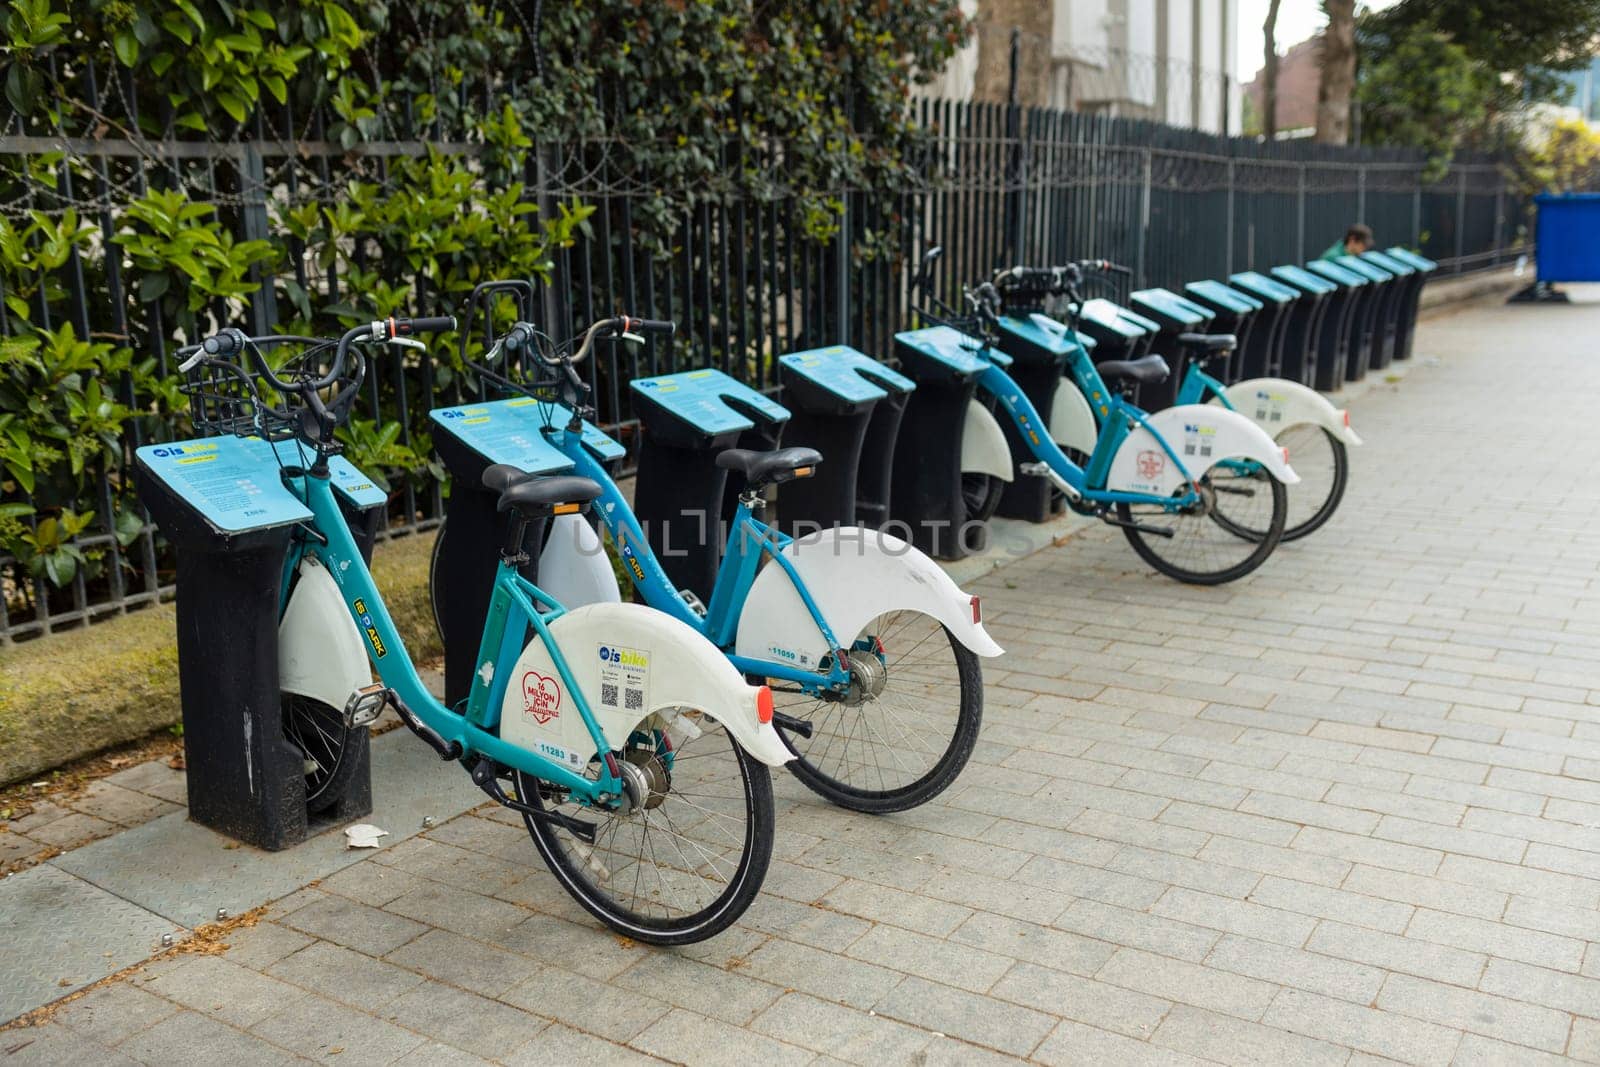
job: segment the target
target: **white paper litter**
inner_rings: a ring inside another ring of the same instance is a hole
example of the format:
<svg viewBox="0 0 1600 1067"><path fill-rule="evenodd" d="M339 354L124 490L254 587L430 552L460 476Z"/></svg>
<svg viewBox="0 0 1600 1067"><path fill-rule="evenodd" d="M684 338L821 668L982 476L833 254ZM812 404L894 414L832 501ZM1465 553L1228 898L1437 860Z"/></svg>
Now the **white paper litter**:
<svg viewBox="0 0 1600 1067"><path fill-rule="evenodd" d="M389 835L387 831L370 824L358 824L348 828L344 831L349 849L370 848L380 848L379 838Z"/></svg>

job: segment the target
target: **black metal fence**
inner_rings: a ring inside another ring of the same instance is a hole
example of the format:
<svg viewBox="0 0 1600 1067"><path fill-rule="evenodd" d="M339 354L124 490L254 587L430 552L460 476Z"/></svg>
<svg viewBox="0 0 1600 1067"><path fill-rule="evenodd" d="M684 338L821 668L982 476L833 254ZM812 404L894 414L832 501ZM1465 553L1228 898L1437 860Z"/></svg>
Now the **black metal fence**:
<svg viewBox="0 0 1600 1067"><path fill-rule="evenodd" d="M1007 264L1097 256L1131 265L1137 286L1164 286L1315 257L1356 219L1372 224L1381 243L1414 246L1453 272L1491 266L1517 254L1525 234L1524 203L1493 160L1468 157L1432 179L1421 156L1393 149L1337 149L1300 142L1265 145L1142 122L993 104L922 100L913 105L930 136L912 177L892 189L829 191L836 210L822 218L804 213L783 181L781 147L722 146L726 168L756 167L769 178L762 193L673 189L631 168L624 144L545 145L527 154L527 195L546 205L573 196L597 207L583 240L557 254L552 283L541 288L546 329L557 337L616 310L676 320L682 328L673 343L601 352L590 368L601 424L628 442L637 431L627 384L633 377L712 365L764 389L776 388L775 357L789 351L843 342L888 359L892 334L913 324L908 279L924 249L944 246L939 278L946 294ZM351 174L382 180L390 160L429 151L422 140L362 144L354 153L328 138L319 115L225 144L0 135L0 159L56 173L56 182L14 184L22 193L0 201L0 215L15 219L77 211L100 230L95 246L108 249L129 201L153 187L181 188L192 202L214 204L237 240L266 237L274 222L306 203L336 204ZM121 454L96 480L98 527L84 532L79 543L109 556L98 577L77 576L62 589L0 554L0 644L41 635L158 599L170 592L171 562L158 532L147 523L127 545L115 538L110 517L132 505L131 450L182 429L182 423L138 413L127 421ZM174 327L124 289L117 253L89 266L75 250L52 279L81 335L112 338L158 359L157 376L169 374ZM294 296L360 306L359 269L341 273L291 240L288 259L249 300L213 299L201 310L199 328L240 320L259 333L290 317ZM372 370L366 415L399 424L402 443L424 446L429 408L471 397L472 384L402 352ZM395 480L391 532L427 529L441 514L441 486L426 475ZM121 399L137 413L152 408L124 374ZM445 310L419 275L418 310ZM75 501L29 497L38 518ZM443 144L445 152L478 156L482 144ZM42 325L61 311L41 296ZM0 302L0 333L14 331Z"/></svg>

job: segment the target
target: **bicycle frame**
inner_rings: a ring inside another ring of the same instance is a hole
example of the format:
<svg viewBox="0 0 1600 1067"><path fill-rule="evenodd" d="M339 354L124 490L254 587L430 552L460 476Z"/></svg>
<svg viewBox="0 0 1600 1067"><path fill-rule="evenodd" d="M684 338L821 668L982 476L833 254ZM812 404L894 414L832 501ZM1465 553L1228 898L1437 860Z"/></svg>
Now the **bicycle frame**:
<svg viewBox="0 0 1600 1067"><path fill-rule="evenodd" d="M570 791L574 798L597 805L601 795L622 796L622 784L607 761L602 761L598 780L587 779L557 761L502 740L495 733L512 671L495 671L487 682L481 669L475 677L465 715L446 707L426 689L398 633L339 506L329 478L304 471L291 480L291 487L313 513L314 532L326 541L306 540L290 553L285 574L292 573L306 554L314 555L326 567L367 646L368 659L381 679L416 717L446 741L458 743L465 754L477 754ZM568 663L548 629L566 610L517 573L515 567L502 560L497 569L491 606L485 623L478 661L481 668L486 662L514 663L531 626L549 652L599 752L612 751L579 687L574 683Z"/></svg>
<svg viewBox="0 0 1600 1067"><path fill-rule="evenodd" d="M1196 504L1195 480L1169 442L1149 424L1146 413L1109 391L1083 348L1075 345L1069 370L1107 429L1099 436L1086 468L1076 465L1049 436L1047 424L1020 387L1005 370L990 361L977 379L979 386L996 398L1037 460L1045 464L1083 499L1097 503L1157 505L1170 512ZM1169 497L1104 489L1117 450L1135 426L1146 428L1179 472L1188 487L1181 496Z"/></svg>
<svg viewBox="0 0 1600 1067"><path fill-rule="evenodd" d="M1202 402L1208 392L1223 406L1231 410L1236 410L1227 397L1225 383L1205 372L1197 363L1190 362L1176 400L1176 404L1197 404Z"/></svg>
<svg viewBox="0 0 1600 1067"><path fill-rule="evenodd" d="M793 541L756 518L742 501L738 506L706 611L703 617L686 603L661 565L633 511L602 462L583 443L581 433L562 426L550 433L555 446L575 464L574 474L594 480L602 489L594 509L613 538L631 582L649 606L667 613L695 629L723 651L740 672L797 683L807 692L847 689L850 677L848 668L837 655L826 673L778 660L757 659L733 654L739 620L764 556L783 569L830 650L841 647L790 560L781 551Z"/></svg>

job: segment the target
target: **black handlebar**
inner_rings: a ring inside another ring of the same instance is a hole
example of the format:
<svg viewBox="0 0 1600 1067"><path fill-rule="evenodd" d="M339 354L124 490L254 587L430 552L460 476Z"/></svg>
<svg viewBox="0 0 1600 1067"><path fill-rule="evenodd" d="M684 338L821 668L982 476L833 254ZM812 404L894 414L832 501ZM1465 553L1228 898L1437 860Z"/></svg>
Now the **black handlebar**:
<svg viewBox="0 0 1600 1067"><path fill-rule="evenodd" d="M456 319L452 316L435 316L418 318L393 320L395 324L395 333L401 335L413 333L429 333L442 332L454 329L456 325Z"/></svg>
<svg viewBox="0 0 1600 1067"><path fill-rule="evenodd" d="M622 332L658 333L672 336L675 331L675 322L667 320L636 319L624 316L622 320Z"/></svg>

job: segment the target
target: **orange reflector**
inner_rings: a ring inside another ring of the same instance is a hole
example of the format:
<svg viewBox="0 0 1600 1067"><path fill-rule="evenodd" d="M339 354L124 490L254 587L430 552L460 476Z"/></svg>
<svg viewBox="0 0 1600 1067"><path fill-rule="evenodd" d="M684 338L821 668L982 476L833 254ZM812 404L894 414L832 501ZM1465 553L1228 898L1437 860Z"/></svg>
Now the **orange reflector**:
<svg viewBox="0 0 1600 1067"><path fill-rule="evenodd" d="M580 511L581 505L577 503L564 503L555 505L552 514L559 515L572 514Z"/></svg>
<svg viewBox="0 0 1600 1067"><path fill-rule="evenodd" d="M765 724L771 722L774 714L774 700L769 686L763 685L759 687L756 702L759 722Z"/></svg>
<svg viewBox="0 0 1600 1067"><path fill-rule="evenodd" d="M978 595L972 595L970 601L972 616L972 620L974 624L981 624L982 618L980 599Z"/></svg>
<svg viewBox="0 0 1600 1067"><path fill-rule="evenodd" d="M1283 447L1281 450L1283 455L1284 464L1288 464L1289 460L1289 451L1287 447Z"/></svg>
<svg viewBox="0 0 1600 1067"><path fill-rule="evenodd" d="M814 473L814 466L808 466L794 469L793 473L794 477L798 478L811 477Z"/></svg>
<svg viewBox="0 0 1600 1067"><path fill-rule="evenodd" d="M1347 429L1350 424L1350 419L1348 409L1341 412L1343 419L1344 425Z"/></svg>

